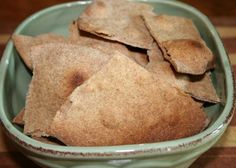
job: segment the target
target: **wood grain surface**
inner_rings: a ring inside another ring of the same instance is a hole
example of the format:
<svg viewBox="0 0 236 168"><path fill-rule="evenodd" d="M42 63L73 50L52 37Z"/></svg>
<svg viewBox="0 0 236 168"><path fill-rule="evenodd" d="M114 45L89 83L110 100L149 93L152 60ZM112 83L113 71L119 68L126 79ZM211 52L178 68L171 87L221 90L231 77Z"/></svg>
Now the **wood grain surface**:
<svg viewBox="0 0 236 168"><path fill-rule="evenodd" d="M216 27L223 41L224 45L226 49L229 54L234 72L236 74L236 7L236 1L208 0L181 0L184 2L189 4L193 6L208 16L212 22ZM21 22L27 17L33 13L39 10L52 5L61 3L70 1L66 0L52 0L48 1L44 0L43 1L35 0L13 0L15 1L0 0L0 59L3 52L6 44L10 36L13 32L17 25ZM216 145L208 151L202 155L199 159L195 161L191 168L236 168L236 117L233 117L229 127L224 135ZM16 148L12 145L8 138L4 134L0 125L0 168L38 168L38 166L18 152Z"/></svg>

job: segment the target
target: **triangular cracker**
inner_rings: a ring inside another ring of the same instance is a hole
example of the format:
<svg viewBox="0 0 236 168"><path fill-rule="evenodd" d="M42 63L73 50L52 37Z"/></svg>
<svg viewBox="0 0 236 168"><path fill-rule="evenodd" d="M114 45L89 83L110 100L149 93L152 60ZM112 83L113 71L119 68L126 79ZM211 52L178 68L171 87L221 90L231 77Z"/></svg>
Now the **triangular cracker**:
<svg viewBox="0 0 236 168"><path fill-rule="evenodd" d="M191 97L172 87L165 83L156 80L150 72L135 63L130 59L117 52L104 67L83 84L75 89L64 104L57 113L50 128L49 133L68 145L77 146L99 146L131 144L154 142L162 141L190 136L195 134L202 130L207 119L206 115L196 102L193 101Z"/></svg>
<svg viewBox="0 0 236 168"><path fill-rule="evenodd" d="M32 47L31 52L33 60L33 75L32 79L27 96L25 110L24 120L25 122L24 133L39 137L42 136L47 136L46 131L52 120L56 112L60 107L66 98L74 89L76 87L81 84L86 80L92 75L99 70L104 63L111 57L97 50L88 47L76 45L61 43L51 43L49 44L40 45Z"/></svg>

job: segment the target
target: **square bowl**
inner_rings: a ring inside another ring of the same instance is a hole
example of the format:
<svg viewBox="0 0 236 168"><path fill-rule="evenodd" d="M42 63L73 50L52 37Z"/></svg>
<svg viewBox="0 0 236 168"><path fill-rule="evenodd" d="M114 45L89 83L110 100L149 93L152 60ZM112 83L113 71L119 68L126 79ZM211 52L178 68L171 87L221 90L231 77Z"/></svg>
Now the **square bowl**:
<svg viewBox="0 0 236 168"><path fill-rule="evenodd" d="M230 62L219 36L214 27L210 22L207 17L194 8L183 3L175 1L149 0L140 1L147 3L154 7L154 11L158 14L162 13L166 14L182 16L192 19L206 43L216 57L216 65L215 69L212 73L212 79L217 92L222 102L214 105L206 105L204 110L211 119L211 122L207 129L196 135L186 138L176 140L154 143L130 145L95 147L79 147L61 146L46 144L35 140L23 134L21 128L11 122L15 115L24 107L26 94L32 75L19 57L15 49L11 40L8 43L3 54L0 67L0 116L4 130L10 138L14 142L21 152L41 166L55 168L59 167L62 168L66 167L77 168L81 167L86 168L96 167L109 168L121 167L130 168L172 167L180 168L188 167L204 152L214 145L222 135L226 129L233 115L234 103L234 82ZM34 14L21 23L15 31L14 34L36 35L51 32L64 35L68 34L67 27L71 21L77 18L83 10L90 2L88 1L79 1L77 2L67 3L47 8Z"/></svg>

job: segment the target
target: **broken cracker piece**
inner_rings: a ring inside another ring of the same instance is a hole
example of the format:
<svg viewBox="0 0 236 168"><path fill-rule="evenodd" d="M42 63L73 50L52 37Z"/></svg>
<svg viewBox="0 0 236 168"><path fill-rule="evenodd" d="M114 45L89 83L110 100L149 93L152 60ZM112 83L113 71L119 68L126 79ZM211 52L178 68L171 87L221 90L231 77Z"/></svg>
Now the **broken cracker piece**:
<svg viewBox="0 0 236 168"><path fill-rule="evenodd" d="M207 71L206 70L210 69L214 67L214 59L212 53L208 47L205 44L198 41L181 39L181 40L164 41L162 44L165 49L167 54L165 58L171 63L177 72L192 74L196 75L203 74Z"/></svg>
<svg viewBox="0 0 236 168"><path fill-rule="evenodd" d="M199 75L204 74L208 70L214 67L214 57L211 51L202 39L196 28L191 20L183 17L177 16L161 15L157 15L148 11L147 13L143 14L143 18L147 27L154 38L164 53L164 57L171 63L177 72L191 74L195 75Z"/></svg>
<svg viewBox="0 0 236 168"><path fill-rule="evenodd" d="M216 93L215 89L213 85L208 71L205 75L193 75L183 74L176 72L169 62L166 61L162 59L163 55L159 48L158 48L156 44L148 53L150 62L147 64L146 68L151 72L155 73L157 78L161 79L166 82L173 86L178 88L186 93L190 94L193 97L201 101L209 102L212 103L216 103L220 102L220 100Z"/></svg>

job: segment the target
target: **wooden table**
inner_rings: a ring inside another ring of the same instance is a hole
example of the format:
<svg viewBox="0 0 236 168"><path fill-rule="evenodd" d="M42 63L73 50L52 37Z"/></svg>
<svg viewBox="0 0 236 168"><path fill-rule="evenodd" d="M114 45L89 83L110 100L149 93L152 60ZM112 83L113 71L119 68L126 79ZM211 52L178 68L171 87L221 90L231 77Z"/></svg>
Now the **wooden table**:
<svg viewBox="0 0 236 168"><path fill-rule="evenodd" d="M235 8L236 4L236 1L204 0L183 0L183 1L192 5L207 15L216 27L219 33L222 38L223 42L230 57L234 71L236 72L236 12ZM19 23L28 16L37 11L43 8L59 3L66 2L66 0L52 0L48 1L30 0L20 0L8 1L0 0L0 59L1 57L7 41L14 30ZM233 117L230 125L223 137L214 147L200 157L191 167L192 168L236 168L236 117ZM35 168L39 168L34 163L25 157L15 149L4 134L0 126L0 168L24 168L28 167Z"/></svg>

